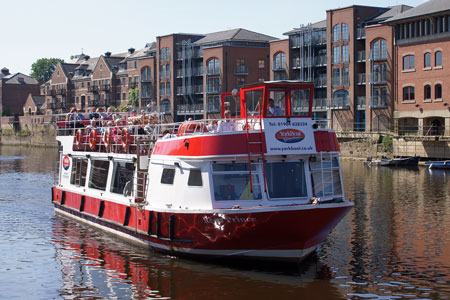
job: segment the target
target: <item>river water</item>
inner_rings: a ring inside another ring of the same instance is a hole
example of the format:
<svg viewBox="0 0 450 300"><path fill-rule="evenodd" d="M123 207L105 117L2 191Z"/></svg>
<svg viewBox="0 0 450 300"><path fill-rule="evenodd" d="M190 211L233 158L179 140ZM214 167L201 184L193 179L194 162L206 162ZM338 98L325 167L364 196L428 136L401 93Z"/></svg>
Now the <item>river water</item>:
<svg viewBox="0 0 450 300"><path fill-rule="evenodd" d="M424 168L411 169L367 168L360 161L342 160L346 196L355 201L355 207L339 225L315 254L300 265L252 264L223 264L192 261L158 254L136 247L102 232L54 213L50 198L50 188L54 180L57 149L34 149L2 146L0 153L0 299L450 299L450 172L431 172Z"/></svg>

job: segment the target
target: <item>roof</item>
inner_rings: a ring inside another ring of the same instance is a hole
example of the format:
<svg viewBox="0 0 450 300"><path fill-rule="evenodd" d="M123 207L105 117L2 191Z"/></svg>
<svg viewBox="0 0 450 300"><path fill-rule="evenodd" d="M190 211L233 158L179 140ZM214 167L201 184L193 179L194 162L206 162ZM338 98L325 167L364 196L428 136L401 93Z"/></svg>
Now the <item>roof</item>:
<svg viewBox="0 0 450 300"><path fill-rule="evenodd" d="M408 10L400 14L396 15L389 19L384 22L388 23L395 22L413 18L430 15L444 12L450 10L450 1L446 0L428 0L422 4Z"/></svg>
<svg viewBox="0 0 450 300"><path fill-rule="evenodd" d="M193 43L200 45L204 44L221 42L230 41L235 41L258 42L268 42L272 40L276 40L277 38L255 32L240 28L230 30L217 32L206 34L206 36Z"/></svg>
<svg viewBox="0 0 450 300"><path fill-rule="evenodd" d="M9 84L32 84L36 85L40 83L35 79L30 76L23 74L18 72L18 73L8 75L3 77L4 81Z"/></svg>
<svg viewBox="0 0 450 300"><path fill-rule="evenodd" d="M36 106L37 107L39 108L43 103L44 105L45 100L45 96L30 95L32 100Z"/></svg>
<svg viewBox="0 0 450 300"><path fill-rule="evenodd" d="M370 20L371 21L376 21L380 22L390 18L398 15L413 8L412 6L406 5L398 5L389 7L388 6L389 10L377 16Z"/></svg>
<svg viewBox="0 0 450 300"><path fill-rule="evenodd" d="M61 63L61 67L66 77L69 77L69 73L73 73L76 68L78 65L79 64L69 63Z"/></svg>
<svg viewBox="0 0 450 300"><path fill-rule="evenodd" d="M283 34L285 35L289 35L297 33L309 28L316 29L322 29L326 30L327 22L326 24L326 19L310 24L306 25L302 25L298 28L294 28L294 29Z"/></svg>

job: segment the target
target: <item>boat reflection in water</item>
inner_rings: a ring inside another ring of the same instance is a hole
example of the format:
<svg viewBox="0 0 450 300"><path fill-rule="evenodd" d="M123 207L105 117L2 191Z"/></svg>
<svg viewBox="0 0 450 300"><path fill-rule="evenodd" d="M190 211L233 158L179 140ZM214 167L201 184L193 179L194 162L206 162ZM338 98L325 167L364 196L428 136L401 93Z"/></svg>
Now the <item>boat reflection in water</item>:
<svg viewBox="0 0 450 300"><path fill-rule="evenodd" d="M315 256L308 259L301 265L284 265L280 268L273 265L250 263L243 265L220 265L180 259L159 254L126 243L62 216L56 216L54 220L53 240L56 248L57 258L61 262L62 287L59 293L62 298L95 299L213 299L287 299L301 295L309 299L345 299L338 289L337 285L330 282L332 274L328 267L320 264Z"/></svg>

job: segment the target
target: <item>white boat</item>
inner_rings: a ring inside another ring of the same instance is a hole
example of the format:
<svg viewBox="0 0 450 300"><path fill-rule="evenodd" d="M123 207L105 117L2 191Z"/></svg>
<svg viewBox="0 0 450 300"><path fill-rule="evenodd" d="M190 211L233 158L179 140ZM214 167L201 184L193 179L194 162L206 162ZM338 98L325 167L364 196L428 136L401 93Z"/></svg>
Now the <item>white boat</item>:
<svg viewBox="0 0 450 300"><path fill-rule="evenodd" d="M147 124L146 134L134 134L136 128L69 129L63 128L57 138L60 144L60 163L59 178L52 190L52 199L56 212L71 217L129 240L169 254L203 257L226 257L265 260L299 261L315 251L354 204L345 199L340 166L338 142L334 130L320 129L311 118L313 89L313 84L294 81L260 82L242 88L237 95L222 94L222 119L226 110L231 110L234 125L231 132L207 131L210 119L171 124L157 123ZM274 99L283 114L271 117L267 112L269 99Z"/></svg>

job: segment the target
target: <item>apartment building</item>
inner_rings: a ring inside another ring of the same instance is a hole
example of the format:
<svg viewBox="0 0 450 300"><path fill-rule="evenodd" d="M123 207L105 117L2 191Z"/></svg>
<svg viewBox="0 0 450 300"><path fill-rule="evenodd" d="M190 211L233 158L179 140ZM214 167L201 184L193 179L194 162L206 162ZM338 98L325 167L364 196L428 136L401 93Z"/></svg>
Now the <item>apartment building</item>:
<svg viewBox="0 0 450 300"><path fill-rule="evenodd" d="M393 28L395 40L395 50L394 55L396 67L395 77L395 93L396 105L394 114L395 128L399 134L440 135L450 135L450 23L450 2L441 0L430 0L418 6L388 19L385 23Z"/></svg>
<svg viewBox="0 0 450 300"><path fill-rule="evenodd" d="M5 115L9 116L16 115L23 115L23 106L27 99L29 94L35 95L39 95L40 90L39 86L39 82L35 79L27 75L18 72L18 73L11 74L8 68L5 67L1 69L0 76L0 115Z"/></svg>

